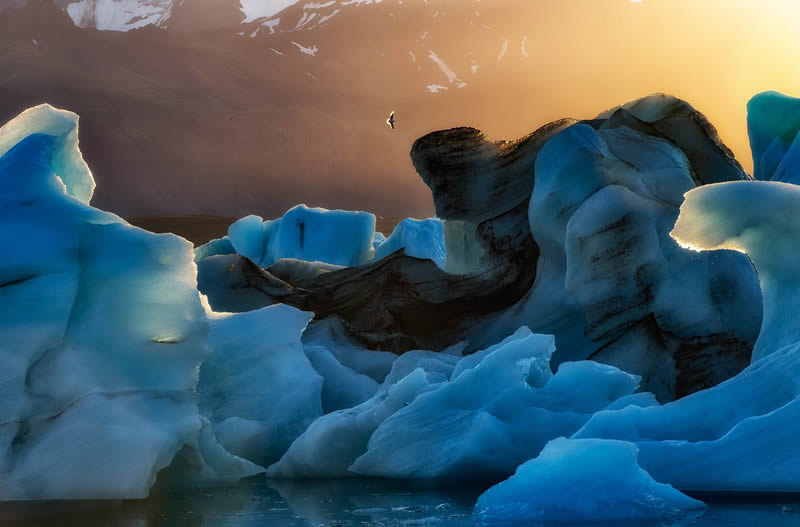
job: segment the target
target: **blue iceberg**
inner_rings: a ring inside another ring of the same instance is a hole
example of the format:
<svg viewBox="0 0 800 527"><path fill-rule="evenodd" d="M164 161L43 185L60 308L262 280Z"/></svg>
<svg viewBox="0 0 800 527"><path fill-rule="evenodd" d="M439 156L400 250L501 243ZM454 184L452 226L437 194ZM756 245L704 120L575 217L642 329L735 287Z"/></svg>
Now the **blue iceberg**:
<svg viewBox="0 0 800 527"><path fill-rule="evenodd" d="M472 516L478 523L489 525L534 522L551 522L559 524L586 523L610 523L635 521L676 521L698 516L704 512L706 505L679 492L669 485L657 482L636 463L638 450L635 445L621 441L585 439L575 440L560 438L550 442L537 458L522 464L511 478L491 488L479 497Z"/></svg>
<svg viewBox="0 0 800 527"><path fill-rule="evenodd" d="M399 250L403 249L408 256L423 259L428 259L434 261L440 269L445 269L446 253L442 221L437 218L430 218L422 220L408 218L401 221L395 228L389 237L375 248L375 259L381 259Z"/></svg>
<svg viewBox="0 0 800 527"><path fill-rule="evenodd" d="M311 262L320 262L343 266L354 266L366 263L372 256L376 217L368 212L329 210L298 205L289 210L280 218L264 222L259 216L249 216L242 218L230 226L228 236L235 251L261 267L268 267L284 257Z"/></svg>
<svg viewBox="0 0 800 527"><path fill-rule="evenodd" d="M180 459L194 458L172 472L180 479L229 481L259 472L260 468L224 452L218 452L195 401L198 368L211 352L207 345L208 321L197 287L191 244L175 235L156 235L131 226L118 217L89 206L95 182L78 149L78 116L44 105L30 109L0 129L0 242L4 248L0 266L0 446L0 500L132 498L146 498L158 472Z"/></svg>

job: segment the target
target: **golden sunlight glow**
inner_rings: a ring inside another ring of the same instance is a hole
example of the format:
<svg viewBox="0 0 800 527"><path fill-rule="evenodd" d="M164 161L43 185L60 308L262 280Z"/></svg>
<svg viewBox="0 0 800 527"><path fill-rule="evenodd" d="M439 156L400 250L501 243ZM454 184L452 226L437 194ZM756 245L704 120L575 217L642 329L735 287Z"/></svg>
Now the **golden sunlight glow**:
<svg viewBox="0 0 800 527"><path fill-rule="evenodd" d="M495 102L481 127L492 137L512 137L530 131L532 121L538 124L562 117L590 118L605 108L655 92L665 92L686 99L706 115L746 169L752 171L752 162L746 130L746 103L752 95L769 89L800 96L800 31L800 0L565 0L556 2L531 2L527 18L511 23L520 27L520 32L528 35L529 60L519 62L517 74L508 79L509 84L525 85L518 91L526 100L512 109Z"/></svg>

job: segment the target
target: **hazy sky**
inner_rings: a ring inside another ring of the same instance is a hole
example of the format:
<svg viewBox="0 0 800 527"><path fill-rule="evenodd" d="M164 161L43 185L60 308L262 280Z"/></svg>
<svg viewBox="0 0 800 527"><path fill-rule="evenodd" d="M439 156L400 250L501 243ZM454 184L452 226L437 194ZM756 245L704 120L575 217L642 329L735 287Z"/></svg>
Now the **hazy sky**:
<svg viewBox="0 0 800 527"><path fill-rule="evenodd" d="M544 122L567 115L582 118L591 117L602 108L653 92L667 92L687 100L706 114L748 171L752 165L746 131L746 101L756 93L770 89L800 96L800 0L569 0L549 1L531 0L529 11L515 23L527 36L528 60L518 61L509 82L525 85L530 95L525 103L514 109L505 109L505 104L497 103L498 119L486 119L486 129L500 136L516 135L525 131L511 123Z"/></svg>

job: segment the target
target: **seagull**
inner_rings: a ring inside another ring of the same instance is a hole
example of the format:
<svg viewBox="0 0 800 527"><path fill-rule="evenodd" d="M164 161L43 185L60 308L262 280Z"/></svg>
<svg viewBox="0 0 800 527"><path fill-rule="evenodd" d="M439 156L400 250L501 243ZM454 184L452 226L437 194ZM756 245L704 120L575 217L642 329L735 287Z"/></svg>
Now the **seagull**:
<svg viewBox="0 0 800 527"><path fill-rule="evenodd" d="M393 110L386 121L386 123L390 128L394 130L395 128L395 121L394 117L395 113Z"/></svg>

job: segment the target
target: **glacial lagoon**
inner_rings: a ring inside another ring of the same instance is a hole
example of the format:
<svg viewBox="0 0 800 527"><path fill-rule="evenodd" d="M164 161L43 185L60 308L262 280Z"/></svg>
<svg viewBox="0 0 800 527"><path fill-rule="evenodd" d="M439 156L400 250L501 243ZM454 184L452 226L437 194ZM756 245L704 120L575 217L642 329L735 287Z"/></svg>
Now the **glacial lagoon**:
<svg viewBox="0 0 800 527"><path fill-rule="evenodd" d="M482 488L452 489L374 480L296 481L266 481L260 477L232 487L157 494L146 500L104 501L13 502L0 504L0 525L33 527L59 525L65 527L201 527L262 527L465 527L565 526L565 523L546 523L480 524L472 520L472 508ZM625 523L626 526L714 527L722 526L794 527L800 524L800 495L696 495L709 505L703 516L670 523L656 522ZM600 522L579 525L609 526L613 524Z"/></svg>

